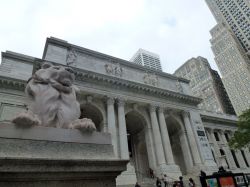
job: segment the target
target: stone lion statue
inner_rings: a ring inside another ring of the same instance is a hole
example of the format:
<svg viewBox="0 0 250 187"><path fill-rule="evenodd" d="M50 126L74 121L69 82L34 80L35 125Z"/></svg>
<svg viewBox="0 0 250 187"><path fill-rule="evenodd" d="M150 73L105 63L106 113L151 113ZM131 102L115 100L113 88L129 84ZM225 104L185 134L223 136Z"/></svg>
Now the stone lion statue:
<svg viewBox="0 0 250 187"><path fill-rule="evenodd" d="M28 82L25 90L26 94L30 97L32 101L27 112L21 113L12 120L16 125L25 126L40 125L44 126L62 128L75 128L83 130L87 130L92 131L97 129L91 119L84 118L79 120L80 114L80 106L76 98L77 87L73 85L75 77L71 68L67 67L59 66L55 66L48 63L44 63L41 69L35 72L32 77Z"/></svg>

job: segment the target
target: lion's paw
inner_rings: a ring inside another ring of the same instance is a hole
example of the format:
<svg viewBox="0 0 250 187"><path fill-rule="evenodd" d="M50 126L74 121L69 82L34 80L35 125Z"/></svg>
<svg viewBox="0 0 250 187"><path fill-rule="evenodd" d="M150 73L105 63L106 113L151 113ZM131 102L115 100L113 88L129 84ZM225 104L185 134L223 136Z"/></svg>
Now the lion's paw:
<svg viewBox="0 0 250 187"><path fill-rule="evenodd" d="M91 132L96 131L96 128L94 123L91 119L85 118L81 119L78 119L71 123L69 127L69 128L74 129L78 129L82 131L87 131Z"/></svg>
<svg viewBox="0 0 250 187"><path fill-rule="evenodd" d="M12 118L12 122L17 125L21 127L29 127L37 125L41 125L41 122L36 115L35 115L30 111L26 112L20 113L13 119Z"/></svg>

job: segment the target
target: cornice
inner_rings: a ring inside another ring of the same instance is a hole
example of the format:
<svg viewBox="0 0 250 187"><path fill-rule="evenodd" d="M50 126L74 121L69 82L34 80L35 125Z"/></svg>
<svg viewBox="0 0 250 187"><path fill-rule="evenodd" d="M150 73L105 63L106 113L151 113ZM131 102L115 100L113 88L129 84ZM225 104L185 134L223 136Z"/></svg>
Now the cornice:
<svg viewBox="0 0 250 187"><path fill-rule="evenodd" d="M43 56L42 58L43 58L44 60L47 49L49 43L59 46L62 46L69 49L74 49L74 50L79 52L85 54L101 59L103 59L107 60L111 62L117 62L125 66L133 68L142 70L146 72L153 73L157 75L175 80L178 80L182 82L189 83L190 81L186 79L167 73L159 71L154 70L131 62L129 61L118 58L108 55L95 51L85 48L71 44L64 40L59 39L52 37L49 38L47 38L45 45Z"/></svg>
<svg viewBox="0 0 250 187"><path fill-rule="evenodd" d="M24 91L26 86L26 82L22 80L16 79L13 78L0 76L0 88L4 88L13 89L15 90Z"/></svg>
<svg viewBox="0 0 250 187"><path fill-rule="evenodd" d="M188 104L195 105L195 106L199 104L202 100L202 99L195 97L183 94L169 90L166 90L152 86L140 83L130 81L119 78L118 77L110 76L94 72L73 67L72 68L74 69L75 73L76 81L82 82L81 81L112 87L112 88L117 87L136 92L143 92L143 94L156 96L159 97L165 97L170 99L174 99L176 102L183 103L183 102ZM26 85L26 82L21 80L16 79L7 77L1 77L0 75L0 84L2 87L9 88L17 90L24 90ZM44 60L38 59L33 59L34 65L33 72L34 72L40 68L43 61ZM56 63L51 62L55 65Z"/></svg>
<svg viewBox="0 0 250 187"><path fill-rule="evenodd" d="M6 58L15 59L21 61L32 63L34 63L37 58L30 56L14 52L10 51L8 51L0 53L2 54L2 57Z"/></svg>
<svg viewBox="0 0 250 187"><path fill-rule="evenodd" d="M214 122L233 124L237 124L238 120L237 116L225 114L221 114L209 112L202 112L200 113L202 121L207 122Z"/></svg>
<svg viewBox="0 0 250 187"><path fill-rule="evenodd" d="M115 87L120 88L124 88L128 90L139 92L142 91L147 93L147 95L153 95L159 97L166 97L172 99L173 99L178 102L184 102L190 104L195 105L199 104L202 100L202 99L195 97L168 90L166 90L159 88L139 83L126 80L117 77L109 76L89 71L80 69L74 68L76 71L75 70L76 81L82 82L80 81L88 82L105 86L109 86L113 88Z"/></svg>

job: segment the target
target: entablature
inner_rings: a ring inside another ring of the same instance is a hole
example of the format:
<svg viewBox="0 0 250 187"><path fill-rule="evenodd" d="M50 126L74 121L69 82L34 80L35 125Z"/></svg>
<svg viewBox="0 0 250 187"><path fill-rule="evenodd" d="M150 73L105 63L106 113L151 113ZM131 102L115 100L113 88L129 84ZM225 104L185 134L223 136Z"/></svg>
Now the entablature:
<svg viewBox="0 0 250 187"><path fill-rule="evenodd" d="M81 47L71 44L63 40L57 39L52 37L47 39L44 51L43 58L44 60L53 62L64 65L67 65L81 69L87 70L112 77L116 77L128 81L135 82L155 87L185 94L186 95L192 95L191 91L189 87L189 80L182 78L178 77L174 75L159 71L148 68L144 66L140 65L121 59L114 57Z"/></svg>

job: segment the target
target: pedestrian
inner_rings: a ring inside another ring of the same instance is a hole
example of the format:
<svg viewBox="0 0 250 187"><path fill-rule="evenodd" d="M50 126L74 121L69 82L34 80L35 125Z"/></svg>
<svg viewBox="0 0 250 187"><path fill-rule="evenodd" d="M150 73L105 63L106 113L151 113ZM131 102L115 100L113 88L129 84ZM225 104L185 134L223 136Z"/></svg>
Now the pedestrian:
<svg viewBox="0 0 250 187"><path fill-rule="evenodd" d="M149 169L150 177L153 178L154 178L154 172L150 167Z"/></svg>
<svg viewBox="0 0 250 187"><path fill-rule="evenodd" d="M169 180L168 182L168 177L165 173L163 176L164 186L167 187Z"/></svg>
<svg viewBox="0 0 250 187"><path fill-rule="evenodd" d="M189 178L189 187L195 187L195 183L192 178Z"/></svg>
<svg viewBox="0 0 250 187"><path fill-rule="evenodd" d="M206 173L205 172L201 170L200 173L200 178L201 186L203 187L207 187L206 178Z"/></svg>
<svg viewBox="0 0 250 187"><path fill-rule="evenodd" d="M162 187L161 182L161 181L157 176L156 185L158 187Z"/></svg>
<svg viewBox="0 0 250 187"><path fill-rule="evenodd" d="M179 183L180 187L184 187L183 178L181 175L179 178Z"/></svg>
<svg viewBox="0 0 250 187"><path fill-rule="evenodd" d="M174 181L173 186L174 187L180 187L180 182L178 181Z"/></svg>
<svg viewBox="0 0 250 187"><path fill-rule="evenodd" d="M136 182L135 187L142 187L137 183L139 182Z"/></svg>

